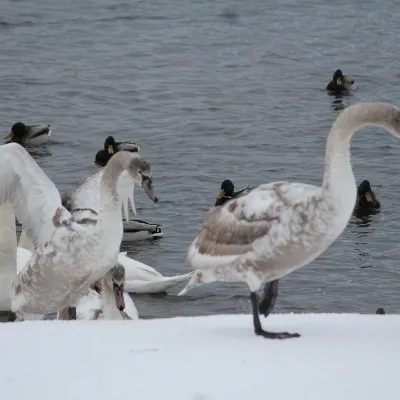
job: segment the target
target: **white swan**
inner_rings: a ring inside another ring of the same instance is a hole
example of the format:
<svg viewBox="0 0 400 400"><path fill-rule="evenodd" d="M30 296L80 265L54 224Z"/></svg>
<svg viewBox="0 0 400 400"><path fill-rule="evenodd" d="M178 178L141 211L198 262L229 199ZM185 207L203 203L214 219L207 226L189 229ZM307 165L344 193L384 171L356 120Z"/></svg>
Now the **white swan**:
<svg viewBox="0 0 400 400"><path fill-rule="evenodd" d="M186 281L195 273L192 271L186 274L169 277L165 277L155 269L145 264L131 258L127 256L127 252L120 252L118 256L117 262L124 267L125 273L125 280L124 285L126 292L137 293L156 293L165 292L180 283ZM33 245L23 230L21 233L17 251L17 266L18 272L24 267L31 256L33 249Z"/></svg>
<svg viewBox="0 0 400 400"><path fill-rule="evenodd" d="M118 257L118 263L122 265L125 269L125 291L133 293L157 293L166 291L180 283L188 280L193 275L192 271L186 274L169 277L165 277L153 268L147 265L126 256L127 252L121 252Z"/></svg>
<svg viewBox="0 0 400 400"><path fill-rule="evenodd" d="M122 320L126 319L133 320L140 319L134 303L129 294L124 292L125 276L125 271L122 265L117 264L101 279L93 284L89 291L79 300L76 309L76 318L80 320L95 320L99 319L110 320Z"/></svg>
<svg viewBox="0 0 400 400"><path fill-rule="evenodd" d="M117 182L121 173L126 169L131 175L133 180L142 185L151 199L157 201L152 189L151 168L149 164L136 154L127 152L120 152L114 156L105 168L101 181L100 189L101 193L98 213L89 208L68 212L61 204L61 199L58 191L52 182L23 147L15 143L0 146L0 205L11 203L15 214L34 245L34 253L27 264L13 281L11 297L11 311L16 312L39 314L57 311L70 305L96 281L102 277L117 261L122 235L122 226L121 205L117 191ZM15 245L7 254L17 258ZM17 265L13 271L5 271L2 265L3 272L16 274ZM12 224L15 230L15 218ZM0 230L5 228L3 223Z"/></svg>
<svg viewBox="0 0 400 400"><path fill-rule="evenodd" d="M127 172L123 172L118 181L118 192L120 196L124 215L123 228L124 232L123 235L123 241L133 241L149 239L155 239L163 236L159 224L150 224L144 221L136 220L131 220L129 214L129 203L134 214L137 215L134 199L134 185L131 178ZM75 187L65 192L62 196L62 203L65 208L70 211L79 208L84 208L89 207L97 211L100 199L99 190L101 179L104 172L104 167L90 176L86 178Z"/></svg>
<svg viewBox="0 0 400 400"><path fill-rule="evenodd" d="M214 281L241 281L246 283L250 289L255 333L268 338L287 338L300 336L286 332L274 333L264 331L260 324L257 292L264 282L272 282L299 268L308 264L325 251L345 229L354 209L356 198L356 184L350 160L350 140L354 132L363 126L372 125L383 127L396 137L400 137L400 110L390 104L369 102L353 105L344 110L335 121L327 139L324 178L321 187L298 183L276 182L259 186L246 195L230 201L212 210L210 216L206 219L200 232L188 249L188 261L195 269L195 274L180 294L184 294L189 289L201 284Z"/></svg>

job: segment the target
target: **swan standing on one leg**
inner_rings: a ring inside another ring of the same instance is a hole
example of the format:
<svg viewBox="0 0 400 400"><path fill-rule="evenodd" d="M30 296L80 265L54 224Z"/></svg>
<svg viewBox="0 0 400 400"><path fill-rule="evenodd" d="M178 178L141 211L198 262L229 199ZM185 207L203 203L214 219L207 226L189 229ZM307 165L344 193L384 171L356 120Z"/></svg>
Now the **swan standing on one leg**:
<svg viewBox="0 0 400 400"><path fill-rule="evenodd" d="M349 107L340 114L334 123L327 139L324 178L321 187L298 183L276 182L259 186L246 195L213 209L205 221L199 234L188 249L188 261L195 269L194 275L181 294L192 288L201 284L216 281L232 282L237 281L245 282L249 286L255 334L268 338L292 338L300 335L286 332L275 333L264 331L260 324L257 292L263 283L274 281L299 268L308 264L324 252L345 229L354 209L357 193L355 180L350 160L350 140L356 130L367 125L373 125L383 127L396 137L400 137L400 110L390 104L369 102L357 104Z"/></svg>
<svg viewBox="0 0 400 400"><path fill-rule="evenodd" d="M82 209L69 212L61 205L61 199L58 191L52 182L23 147L14 143L0 146L0 205L10 202L17 217L34 245L34 252L30 260L13 282L11 310L39 314L58 311L70 305L94 282L102 277L117 261L122 235L121 203L117 191L117 181L122 172L127 170L137 184L141 185L152 200L157 201L152 188L152 177L150 165L136 154L121 152L114 156L105 168L100 185L100 205L98 213L90 209ZM11 252L16 256L16 248Z"/></svg>

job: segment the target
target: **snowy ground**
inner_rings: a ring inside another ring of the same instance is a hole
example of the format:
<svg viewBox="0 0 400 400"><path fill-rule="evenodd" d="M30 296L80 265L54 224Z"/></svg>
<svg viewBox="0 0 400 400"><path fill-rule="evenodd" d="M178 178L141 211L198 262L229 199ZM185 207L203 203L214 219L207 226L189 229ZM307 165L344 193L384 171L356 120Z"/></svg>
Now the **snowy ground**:
<svg viewBox="0 0 400 400"><path fill-rule="evenodd" d="M321 314L286 314L271 316L263 320L264 328L300 333L302 338L283 341L272 341L253 335L251 315L220 316L131 321L47 321L0 324L1 355L0 360L0 398L7 400L124 399L147 400L232 400L236 399L295 400L388 400L400 398L399 374L400 368L400 316L393 315Z"/></svg>

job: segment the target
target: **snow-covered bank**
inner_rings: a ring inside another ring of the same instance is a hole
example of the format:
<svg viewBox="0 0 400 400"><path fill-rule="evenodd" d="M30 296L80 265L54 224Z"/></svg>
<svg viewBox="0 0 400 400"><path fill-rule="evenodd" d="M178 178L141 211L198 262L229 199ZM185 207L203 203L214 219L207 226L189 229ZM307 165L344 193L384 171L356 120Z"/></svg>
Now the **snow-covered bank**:
<svg viewBox="0 0 400 400"><path fill-rule="evenodd" d="M398 375L400 368L400 316L393 315L321 314L285 314L271 316L261 322L265 329L299 332L303 337L282 341L269 340L253 335L251 315L195 317L131 321L47 321L0 324L1 355L0 360L0 397L8 400L21 399L39 400L91 399L104 400L112 399L223 400L243 399L338 400L399 399Z"/></svg>

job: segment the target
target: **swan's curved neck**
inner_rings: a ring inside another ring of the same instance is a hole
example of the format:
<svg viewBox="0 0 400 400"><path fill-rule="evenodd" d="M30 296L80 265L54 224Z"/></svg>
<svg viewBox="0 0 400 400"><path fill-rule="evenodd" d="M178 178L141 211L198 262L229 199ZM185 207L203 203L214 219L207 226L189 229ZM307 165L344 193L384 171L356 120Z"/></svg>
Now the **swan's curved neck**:
<svg viewBox="0 0 400 400"><path fill-rule="evenodd" d="M101 179L100 190L100 211L104 210L105 208L108 209L113 206L118 207L118 211L121 212L121 207L117 189L118 181L121 174L124 171L129 167L131 160L130 154L124 154L127 152L121 152L114 155L107 164L105 168Z"/></svg>
<svg viewBox="0 0 400 400"><path fill-rule="evenodd" d="M348 204L348 197L352 195L355 204L356 198L356 183L350 160L350 141L356 130L368 125L373 125L381 127L387 130L394 136L399 137L400 114L398 109L389 104L374 102L368 102L353 105L344 110L338 117L333 125L327 140L326 149L323 189L329 191L332 196L340 203L341 198L345 195ZM354 208L354 204L348 206Z"/></svg>

